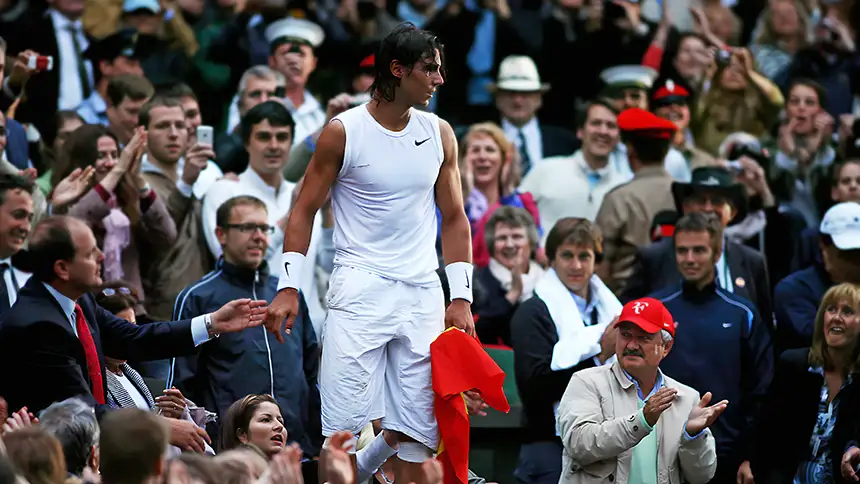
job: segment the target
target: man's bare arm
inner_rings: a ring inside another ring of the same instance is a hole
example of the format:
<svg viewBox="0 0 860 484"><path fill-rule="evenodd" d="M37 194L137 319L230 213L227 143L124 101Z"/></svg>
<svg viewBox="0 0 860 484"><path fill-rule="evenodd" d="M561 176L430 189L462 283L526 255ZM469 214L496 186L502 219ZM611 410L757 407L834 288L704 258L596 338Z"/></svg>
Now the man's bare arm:
<svg viewBox="0 0 860 484"><path fill-rule="evenodd" d="M329 192L342 166L346 139L344 127L338 120L325 126L318 142L316 150L309 164L297 199L291 210L285 232L283 252L295 252L306 254L309 246L314 219L317 212L325 202Z"/></svg>
<svg viewBox="0 0 860 484"><path fill-rule="evenodd" d="M436 203L440 210L442 219L441 232L443 257L446 265L457 262L471 262L471 231L468 219L465 213L461 182L457 159L458 155L457 141L452 128L448 122L440 119L440 127L444 158L435 187Z"/></svg>

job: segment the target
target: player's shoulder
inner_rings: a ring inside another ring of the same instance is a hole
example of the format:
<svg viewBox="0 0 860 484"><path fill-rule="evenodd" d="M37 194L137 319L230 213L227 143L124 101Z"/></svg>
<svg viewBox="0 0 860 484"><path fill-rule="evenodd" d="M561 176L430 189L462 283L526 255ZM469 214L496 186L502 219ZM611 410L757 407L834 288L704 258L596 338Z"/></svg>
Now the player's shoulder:
<svg viewBox="0 0 860 484"><path fill-rule="evenodd" d="M332 121L338 120L342 122L349 122L363 118L367 114L367 109L366 105L360 105L351 108L333 117ZM330 122L329 124L334 124Z"/></svg>

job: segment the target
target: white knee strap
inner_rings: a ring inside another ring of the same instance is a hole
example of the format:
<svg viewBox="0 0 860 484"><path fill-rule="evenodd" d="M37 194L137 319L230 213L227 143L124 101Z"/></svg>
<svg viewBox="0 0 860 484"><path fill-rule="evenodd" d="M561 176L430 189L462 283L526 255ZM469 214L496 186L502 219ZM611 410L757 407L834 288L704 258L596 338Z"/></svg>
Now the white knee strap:
<svg viewBox="0 0 860 484"><path fill-rule="evenodd" d="M357 482L363 482L370 478L387 460L398 451L390 447L386 441L382 432L381 432L365 447L356 453L356 462L358 474Z"/></svg>
<svg viewBox="0 0 860 484"><path fill-rule="evenodd" d="M433 456L433 451L425 445L415 442L400 442L398 451L397 452L399 458L405 462L416 463L422 463Z"/></svg>

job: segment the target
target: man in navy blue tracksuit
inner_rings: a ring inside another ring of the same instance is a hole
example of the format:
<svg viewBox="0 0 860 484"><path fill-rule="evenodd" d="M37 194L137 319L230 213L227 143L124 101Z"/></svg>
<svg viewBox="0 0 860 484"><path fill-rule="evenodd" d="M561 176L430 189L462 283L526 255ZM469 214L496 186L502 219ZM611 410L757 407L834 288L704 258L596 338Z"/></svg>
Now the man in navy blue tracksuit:
<svg viewBox="0 0 860 484"><path fill-rule="evenodd" d="M167 384L174 384L191 400L223 417L231 404L249 394L269 394L275 397L281 409L289 440L298 442L307 456L317 456L322 442L317 381L320 350L304 299L300 296L300 310L291 334L282 344L263 327L247 329L238 333L223 335L200 348L195 356L175 359ZM228 200L216 211L217 235L224 251L215 270L182 291L176 301L174 314L188 317L209 312L211 308L238 298L251 298L272 301L277 292L277 277L270 277L265 258L269 235L274 227L269 226L266 205L259 199L249 196L238 196Z"/></svg>
<svg viewBox="0 0 860 484"><path fill-rule="evenodd" d="M714 401L729 400L729 406L712 428L717 445L718 468L712 483L734 483L741 464L748 459L750 430L755 423L759 409L771 382L774 362L771 335L752 303L719 287L715 275L723 238L722 225L715 216L702 213L691 213L681 218L676 225L674 236L676 261L684 280L651 296L663 302L682 331L677 331L673 349L660 365L665 374L703 393L712 391Z"/></svg>

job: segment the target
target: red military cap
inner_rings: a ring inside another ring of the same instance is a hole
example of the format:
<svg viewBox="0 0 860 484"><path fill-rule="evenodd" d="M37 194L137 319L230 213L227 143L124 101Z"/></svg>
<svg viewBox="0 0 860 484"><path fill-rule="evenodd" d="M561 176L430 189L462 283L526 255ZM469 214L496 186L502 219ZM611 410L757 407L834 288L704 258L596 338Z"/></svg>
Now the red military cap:
<svg viewBox="0 0 860 484"><path fill-rule="evenodd" d="M673 318L671 314L661 301L650 297L646 297L629 302L623 306L622 311L615 326L627 321L637 326L644 331L650 334L654 334L664 330L668 332L674 337L675 331L675 326Z"/></svg>
<svg viewBox="0 0 860 484"><path fill-rule="evenodd" d="M621 131L630 134L646 138L661 139L665 140L671 138L677 130L676 125L671 121L661 118L650 112L639 108L631 108L624 111L618 116L617 121L618 126Z"/></svg>
<svg viewBox="0 0 860 484"><path fill-rule="evenodd" d="M652 100L658 105L679 104L686 104L690 95L689 91L682 86L676 84L671 80L667 80L665 83L655 90L652 96Z"/></svg>
<svg viewBox="0 0 860 484"><path fill-rule="evenodd" d="M370 68L374 67L375 63L375 54L371 54L367 56L360 62L359 67L362 68Z"/></svg>

